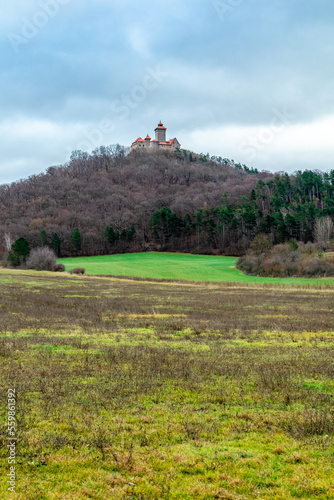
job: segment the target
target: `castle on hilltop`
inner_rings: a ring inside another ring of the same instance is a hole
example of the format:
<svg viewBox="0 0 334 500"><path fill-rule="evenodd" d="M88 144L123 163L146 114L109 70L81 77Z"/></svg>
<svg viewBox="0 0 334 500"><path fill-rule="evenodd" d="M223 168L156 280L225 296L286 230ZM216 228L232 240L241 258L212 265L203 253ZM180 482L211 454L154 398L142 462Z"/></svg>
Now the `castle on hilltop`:
<svg viewBox="0 0 334 500"><path fill-rule="evenodd" d="M155 139L152 140L148 133L145 139L143 139L140 137L132 143L131 151L144 149L149 151L166 150L174 151L176 149L182 146L176 138L166 141L166 127L163 126L162 122L160 122L155 130Z"/></svg>

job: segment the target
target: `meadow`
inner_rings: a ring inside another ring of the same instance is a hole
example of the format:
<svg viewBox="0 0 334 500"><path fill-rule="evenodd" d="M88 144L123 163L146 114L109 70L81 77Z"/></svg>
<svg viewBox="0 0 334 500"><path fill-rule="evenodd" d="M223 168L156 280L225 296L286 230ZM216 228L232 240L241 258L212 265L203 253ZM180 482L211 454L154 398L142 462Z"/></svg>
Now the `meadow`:
<svg viewBox="0 0 334 500"><path fill-rule="evenodd" d="M0 346L1 372L1 459L3 464L0 497L27 500L60 499L168 500L185 499L334 499L333 472L334 457L333 364L333 290L321 287L307 288L241 283L176 283L6 270L0 270L1 303ZM17 396L17 483L15 496L7 492L8 456L6 418L8 388L15 388Z"/></svg>
<svg viewBox="0 0 334 500"><path fill-rule="evenodd" d="M264 278L244 275L239 269L235 269L236 257L211 256L171 253L148 252L144 253L121 254L101 256L68 258L60 259L56 262L64 264L67 271L73 268L84 268L88 275L108 275L160 279L179 280L199 282L227 282L267 284L275 283L285 285L313 285L326 284L334 287L334 278L318 279L288 278Z"/></svg>

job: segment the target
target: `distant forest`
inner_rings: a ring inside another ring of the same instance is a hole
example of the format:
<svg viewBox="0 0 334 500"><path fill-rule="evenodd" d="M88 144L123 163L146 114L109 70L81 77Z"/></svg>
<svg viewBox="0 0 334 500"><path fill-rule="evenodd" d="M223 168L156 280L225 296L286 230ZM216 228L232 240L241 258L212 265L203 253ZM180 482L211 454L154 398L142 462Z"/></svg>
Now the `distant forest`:
<svg viewBox="0 0 334 500"><path fill-rule="evenodd" d="M219 157L190 153L185 151L148 153L128 151L119 145L97 148L91 155L76 150L67 165L48 168L46 172L12 184L0 186L0 252L5 253L15 239L22 237L27 239L31 247L49 245L61 256L89 255L156 250L188 252L207 254L241 255L245 252L256 235L266 233L274 244L294 239L305 242L313 241L313 226L316 218L334 214L334 169L328 173L317 171L299 171L293 174L261 172Z"/></svg>

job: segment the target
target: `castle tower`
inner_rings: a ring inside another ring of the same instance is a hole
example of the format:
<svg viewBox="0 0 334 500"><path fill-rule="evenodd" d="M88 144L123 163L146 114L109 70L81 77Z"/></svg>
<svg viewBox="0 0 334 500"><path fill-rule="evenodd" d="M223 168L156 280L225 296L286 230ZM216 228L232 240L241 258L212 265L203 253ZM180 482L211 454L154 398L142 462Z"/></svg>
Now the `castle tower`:
<svg viewBox="0 0 334 500"><path fill-rule="evenodd" d="M161 121L155 130L155 138L156 139L152 140L148 133L145 139L143 139L140 137L135 141L133 142L131 147L132 151L137 150L141 150L148 151L152 152L160 150L166 151L170 151L174 152L176 149L180 149L181 145L176 138L166 141L166 133L167 129L163 125Z"/></svg>
<svg viewBox="0 0 334 500"><path fill-rule="evenodd" d="M155 130L156 136L156 140L159 142L166 142L166 127L163 126L162 122L160 122Z"/></svg>

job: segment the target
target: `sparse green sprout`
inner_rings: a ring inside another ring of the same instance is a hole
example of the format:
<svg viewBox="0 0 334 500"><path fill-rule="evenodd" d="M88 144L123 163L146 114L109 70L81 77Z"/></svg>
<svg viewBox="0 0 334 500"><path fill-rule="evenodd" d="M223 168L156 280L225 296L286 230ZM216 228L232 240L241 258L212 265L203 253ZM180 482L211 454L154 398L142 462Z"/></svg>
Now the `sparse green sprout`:
<svg viewBox="0 0 334 500"><path fill-rule="evenodd" d="M298 250L299 247L296 241L295 240L291 240L289 243L289 246L292 251L294 251Z"/></svg>

